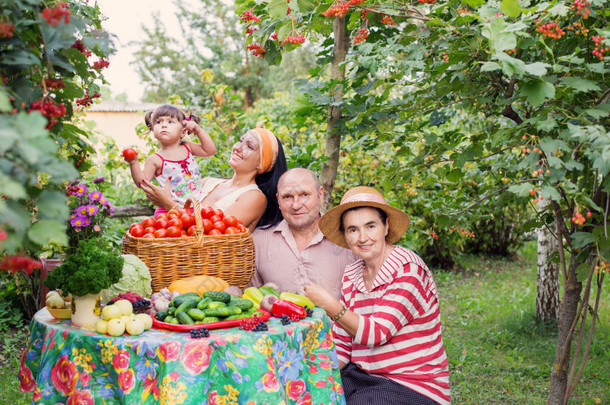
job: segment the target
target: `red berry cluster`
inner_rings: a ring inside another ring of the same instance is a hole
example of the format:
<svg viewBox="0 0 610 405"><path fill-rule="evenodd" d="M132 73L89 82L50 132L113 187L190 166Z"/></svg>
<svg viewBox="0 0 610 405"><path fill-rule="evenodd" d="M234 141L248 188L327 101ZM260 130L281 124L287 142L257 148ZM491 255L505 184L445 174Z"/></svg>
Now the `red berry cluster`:
<svg viewBox="0 0 610 405"><path fill-rule="evenodd" d="M102 96L101 95L100 93L94 93L94 94L90 96L87 89L85 93L85 97L76 100L77 105L88 107L93 104L93 100Z"/></svg>
<svg viewBox="0 0 610 405"><path fill-rule="evenodd" d="M245 23L250 21L254 21L259 22L262 20L250 11L244 11L240 16L241 20Z"/></svg>
<svg viewBox="0 0 610 405"><path fill-rule="evenodd" d="M246 34L252 34L253 32L258 30L258 27L254 26L252 27L248 27L246 30Z"/></svg>
<svg viewBox="0 0 610 405"><path fill-rule="evenodd" d="M239 329L249 331L253 330L262 320L259 316L255 316L252 318L248 318L244 319L240 322Z"/></svg>
<svg viewBox="0 0 610 405"><path fill-rule="evenodd" d="M280 42L282 44L290 43L295 44L301 44L305 42L305 37L304 35L292 36L288 35L285 40Z"/></svg>
<svg viewBox="0 0 610 405"><path fill-rule="evenodd" d="M542 195L538 196L536 194L536 190L533 188L529 190L530 195L533 197L535 197L533 201L533 202L537 204L540 201L544 200L544 198Z"/></svg>
<svg viewBox="0 0 610 405"><path fill-rule="evenodd" d="M572 23L572 26L570 26L566 27L566 30L574 31L575 34L581 34L585 36L587 36L590 31L588 28L584 27L584 26L581 22L577 21Z"/></svg>
<svg viewBox="0 0 610 405"><path fill-rule="evenodd" d="M103 58L101 58L101 59L93 63L93 68L97 70L100 70L109 66L109 62Z"/></svg>
<svg viewBox="0 0 610 405"><path fill-rule="evenodd" d="M80 39L79 39L75 41L75 43L70 47L76 49L86 56L86 57L90 57L92 54L92 52L86 49L85 45L84 45Z"/></svg>
<svg viewBox="0 0 610 405"><path fill-rule="evenodd" d="M578 211L572 216L571 221L574 223L581 226L585 223L587 219ZM589 210L586 214L587 217L591 217L592 214Z"/></svg>
<svg viewBox="0 0 610 405"><path fill-rule="evenodd" d="M362 9L361 12L361 19L365 19L366 18L366 14L367 14L372 10L368 9Z"/></svg>
<svg viewBox="0 0 610 405"><path fill-rule="evenodd" d="M516 48L512 48L514 49L509 49L505 51L508 55L515 54L516 54L517 51Z"/></svg>
<svg viewBox="0 0 610 405"><path fill-rule="evenodd" d="M449 233L457 232L461 234L462 236L474 238L475 236L474 232L462 227L457 227L453 226L449 229Z"/></svg>
<svg viewBox="0 0 610 405"><path fill-rule="evenodd" d="M274 40L277 40L278 38L278 37L277 33L273 32L275 33L271 34L270 38Z"/></svg>
<svg viewBox="0 0 610 405"><path fill-rule="evenodd" d="M431 237L436 240L438 239L438 235L433 231L431 231L430 234Z"/></svg>
<svg viewBox="0 0 610 405"><path fill-rule="evenodd" d="M565 31L555 22L551 22L549 23L540 25L536 29L537 32L541 33L543 37L548 37L558 39L565 35Z"/></svg>
<svg viewBox="0 0 610 405"><path fill-rule="evenodd" d="M247 49L252 51L252 53L254 56L263 57L264 54L266 50L259 44L251 44L247 46Z"/></svg>
<svg viewBox="0 0 610 405"><path fill-rule="evenodd" d="M354 37L353 42L353 44L356 44L365 41L366 39L369 35L369 30L366 28L361 28L358 32L358 34Z"/></svg>
<svg viewBox="0 0 610 405"><path fill-rule="evenodd" d="M69 7L68 3L64 2L59 2L56 7L52 8L47 8L43 9L41 15L47 22L49 24L56 26L61 22L62 18L67 25L70 21L70 14Z"/></svg>
<svg viewBox="0 0 610 405"><path fill-rule="evenodd" d="M36 110L40 111L43 116L47 117L48 122L45 128L50 129L58 122L56 118L64 116L67 112L67 110L64 104L65 103L55 104L51 99L47 99L35 100L27 111L29 113L32 111Z"/></svg>
<svg viewBox="0 0 610 405"><path fill-rule="evenodd" d="M600 265L596 266L595 269L595 273L598 274L599 274L600 270L603 274L605 272L610 273L610 262L606 261L601 261L600 259Z"/></svg>
<svg viewBox="0 0 610 405"><path fill-rule="evenodd" d="M572 10L576 10L576 14L580 16L582 10L583 19L587 19L590 13L590 11L587 7L590 5L590 1L586 0L575 0L573 5L571 7Z"/></svg>
<svg viewBox="0 0 610 405"><path fill-rule="evenodd" d="M433 4L437 1L435 0L418 0L419 3L426 4Z"/></svg>
<svg viewBox="0 0 610 405"><path fill-rule="evenodd" d="M449 58L447 52L443 52L442 55L443 61L445 61L445 62L449 60Z"/></svg>
<svg viewBox="0 0 610 405"><path fill-rule="evenodd" d="M385 15L382 18L381 23L387 25L392 26L396 26L396 24L393 19L392 17Z"/></svg>
<svg viewBox="0 0 610 405"><path fill-rule="evenodd" d="M66 87L62 80L62 78L48 78L44 79L44 85L47 89L54 90Z"/></svg>
<svg viewBox="0 0 610 405"><path fill-rule="evenodd" d="M0 38L11 38L13 35L16 28L13 24L6 22L0 22Z"/></svg>
<svg viewBox="0 0 610 405"><path fill-rule="evenodd" d="M0 270L9 271L15 273L20 271L24 271L27 275L31 275L35 269L40 269L41 265L39 261L33 259L25 256L4 256L0 264ZM0 240L6 239L6 234L4 238Z"/></svg>
<svg viewBox="0 0 610 405"><path fill-rule="evenodd" d="M592 54L598 57L600 61L604 61L604 53L609 52L610 48L608 47L603 47L602 41L606 38L603 36L593 36L591 37L595 44L595 48L592 52ZM602 46L599 45L602 44Z"/></svg>
<svg viewBox="0 0 610 405"><path fill-rule="evenodd" d="M349 0L347 1L341 1L336 3L324 12L322 14L323 16L328 17L340 17L346 14L349 9L349 7L353 5L357 5L363 2L365 0ZM365 17L362 15L363 19Z"/></svg>

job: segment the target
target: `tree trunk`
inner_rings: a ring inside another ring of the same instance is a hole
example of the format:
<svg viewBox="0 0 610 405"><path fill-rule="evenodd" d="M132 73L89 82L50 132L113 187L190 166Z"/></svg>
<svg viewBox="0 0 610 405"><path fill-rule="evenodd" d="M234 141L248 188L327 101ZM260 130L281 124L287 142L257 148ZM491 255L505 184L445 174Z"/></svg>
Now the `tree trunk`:
<svg viewBox="0 0 610 405"><path fill-rule="evenodd" d="M112 217L119 218L131 217L140 216L149 216L154 215L155 207L147 205L128 205L124 206L115 206L115 210Z"/></svg>
<svg viewBox="0 0 610 405"><path fill-rule="evenodd" d="M325 145L325 155L328 159L323 163L320 175L320 182L325 192L323 204L323 210L326 211L331 207L332 201L332 192L337 174L340 150L341 134L341 130L338 124L342 116L342 108L329 105L327 119L327 129ZM345 69L340 66L345 60L346 55L349 48L349 38L346 34L346 26L345 17L336 17L333 24L334 35L333 57L331 75L331 80L345 80ZM334 101L338 101L342 99L343 95L343 87L337 86L332 97Z"/></svg>
<svg viewBox="0 0 610 405"><path fill-rule="evenodd" d="M537 259L537 280L536 317L541 320L556 320L559 307L559 265L550 261L553 256L558 250L558 244L556 236L552 233L548 226L543 226L536 231L538 236ZM549 204L548 200L542 200L537 204L540 212L544 211Z"/></svg>

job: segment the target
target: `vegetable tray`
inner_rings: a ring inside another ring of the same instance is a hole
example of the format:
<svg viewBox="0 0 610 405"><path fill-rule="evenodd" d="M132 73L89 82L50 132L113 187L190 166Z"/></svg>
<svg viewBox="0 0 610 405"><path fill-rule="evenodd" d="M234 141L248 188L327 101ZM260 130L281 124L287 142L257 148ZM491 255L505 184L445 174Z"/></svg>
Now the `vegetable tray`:
<svg viewBox="0 0 610 405"><path fill-rule="evenodd" d="M164 329L179 332L189 332L194 329L198 329L204 327L209 330L213 329L228 328L238 326L246 319L254 319L252 318L246 318L220 321L211 323L187 325L188 324L173 324L159 321L153 317L153 327L157 329ZM270 312L260 311L260 315L255 315L262 321L268 320L271 316Z"/></svg>

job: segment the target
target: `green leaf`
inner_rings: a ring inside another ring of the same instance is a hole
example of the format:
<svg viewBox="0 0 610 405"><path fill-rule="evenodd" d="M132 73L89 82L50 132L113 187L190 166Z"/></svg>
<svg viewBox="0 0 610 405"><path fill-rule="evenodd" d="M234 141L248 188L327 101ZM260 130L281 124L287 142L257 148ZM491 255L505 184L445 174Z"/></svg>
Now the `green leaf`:
<svg viewBox="0 0 610 405"><path fill-rule="evenodd" d="M550 186L545 186L541 188L540 192L543 197L554 201L559 202L561 201L561 196L557 190L554 187Z"/></svg>
<svg viewBox="0 0 610 405"><path fill-rule="evenodd" d="M61 221L69 216L69 208L66 202L66 197L64 193L52 190L43 190L37 200L39 219L49 219Z"/></svg>
<svg viewBox="0 0 610 405"><path fill-rule="evenodd" d="M510 17L517 18L521 14L521 10L522 10L517 0L502 0L500 8L503 13Z"/></svg>
<svg viewBox="0 0 610 405"><path fill-rule="evenodd" d="M548 133L557 127L557 123L553 118L549 118L549 119L541 121L536 122L536 127L539 131L546 132Z"/></svg>
<svg viewBox="0 0 610 405"><path fill-rule="evenodd" d="M26 190L22 185L6 176L2 173L0 173L0 184L2 184L2 194L12 199L16 200L23 199L27 198L27 194Z"/></svg>
<svg viewBox="0 0 610 405"><path fill-rule="evenodd" d="M457 168L459 169L454 169L447 173L446 177L448 181L453 182L457 182L463 178L464 174L461 169Z"/></svg>
<svg viewBox="0 0 610 405"><path fill-rule="evenodd" d="M47 245L51 243L62 245L68 245L68 239L66 235L66 222L61 222L49 220L41 220L34 223L29 229L27 233L28 238L39 245Z"/></svg>
<svg viewBox="0 0 610 405"><path fill-rule="evenodd" d="M503 51L516 48L517 44L516 37L514 33L508 32L501 32L492 38L491 45L496 52Z"/></svg>
<svg viewBox="0 0 610 405"><path fill-rule="evenodd" d="M8 112L12 110L12 106L10 102L8 94L2 89L0 89L0 111L3 112Z"/></svg>
<svg viewBox="0 0 610 405"><path fill-rule="evenodd" d="M508 189L508 191L522 197L529 195L529 190L534 186L530 183L520 183L522 184L511 185Z"/></svg>
<svg viewBox="0 0 610 405"><path fill-rule="evenodd" d="M600 89L599 85L596 82L589 80L583 78L570 76L571 77L564 77L560 79L561 83L565 85L574 89L576 93L580 92L595 91L599 91Z"/></svg>
<svg viewBox="0 0 610 405"><path fill-rule="evenodd" d="M576 232L572 234L572 247L575 248L581 248L591 243L594 243L596 239L594 235L592 233L586 232Z"/></svg>
<svg viewBox="0 0 610 405"><path fill-rule="evenodd" d="M282 19L286 17L288 7L288 3L284 0L271 0L268 7L270 17L274 19ZM278 32L278 39L281 38Z"/></svg>
<svg viewBox="0 0 610 405"><path fill-rule="evenodd" d="M501 67L498 63L494 62L488 62L490 61L483 63L481 67L481 72L485 72L498 70L502 68Z"/></svg>
<svg viewBox="0 0 610 405"><path fill-rule="evenodd" d="M525 71L525 64L522 60L514 58L510 56L503 52L496 52L493 57L501 62L503 72L506 76L511 77L515 74L521 76Z"/></svg>
<svg viewBox="0 0 610 405"><path fill-rule="evenodd" d="M540 77L546 74L546 69L551 66L550 65L545 63L537 62L531 64L525 65L525 71L530 74L534 76Z"/></svg>
<svg viewBox="0 0 610 405"><path fill-rule="evenodd" d="M608 116L610 113L610 112L599 109L586 109L584 113L594 118L594 119L598 119L602 117Z"/></svg>
<svg viewBox="0 0 610 405"><path fill-rule="evenodd" d="M536 107L543 103L547 98L553 98L555 94L555 88L552 84L545 81L539 80L531 81L524 84L521 89L521 93L526 97L527 101L534 107Z"/></svg>
<svg viewBox="0 0 610 405"><path fill-rule="evenodd" d="M591 265L587 263L583 263L578 266L576 270L577 280L580 282L582 282L588 278L588 275L591 270Z"/></svg>
<svg viewBox="0 0 610 405"><path fill-rule="evenodd" d="M554 139L550 137L542 137L539 144L541 149L548 155L554 155L556 150L565 151L572 151L572 148L567 143L560 139Z"/></svg>

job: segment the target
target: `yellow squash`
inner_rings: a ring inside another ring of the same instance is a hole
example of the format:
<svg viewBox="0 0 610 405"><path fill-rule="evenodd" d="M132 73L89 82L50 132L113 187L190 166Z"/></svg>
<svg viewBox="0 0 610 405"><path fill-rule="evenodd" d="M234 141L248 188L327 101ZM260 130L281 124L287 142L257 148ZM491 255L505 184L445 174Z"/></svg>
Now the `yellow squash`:
<svg viewBox="0 0 610 405"><path fill-rule="evenodd" d="M171 283L168 288L171 291L177 291L183 294L191 292L195 292L201 296L204 292L212 290L218 291L222 291L230 285L222 279L217 277L204 275L198 275L177 280Z"/></svg>

